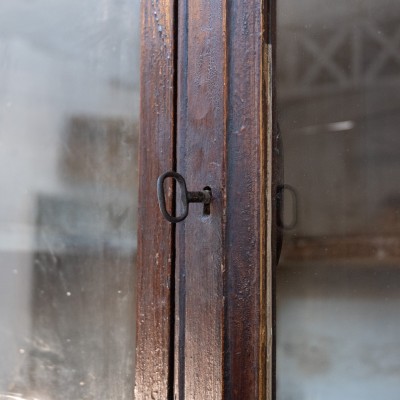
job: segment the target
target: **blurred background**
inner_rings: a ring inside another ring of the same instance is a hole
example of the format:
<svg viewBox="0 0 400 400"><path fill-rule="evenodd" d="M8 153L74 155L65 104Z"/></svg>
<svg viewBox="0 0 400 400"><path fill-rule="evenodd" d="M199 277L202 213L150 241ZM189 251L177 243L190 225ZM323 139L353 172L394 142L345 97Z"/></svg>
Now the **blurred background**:
<svg viewBox="0 0 400 400"><path fill-rule="evenodd" d="M393 0L340 0L333 2L322 0L278 0L277 68L277 88L278 118L283 150L284 181L293 187L297 198L294 212L293 196L285 194L284 224L289 225L298 217L294 229L283 229L284 241L281 260L277 268L277 396L278 400L400 399L400 94L400 2Z"/></svg>
<svg viewBox="0 0 400 400"><path fill-rule="evenodd" d="M134 382L135 318L135 279L138 123L139 107L139 0L2 0L0 6L0 321L0 399L132 399Z"/></svg>

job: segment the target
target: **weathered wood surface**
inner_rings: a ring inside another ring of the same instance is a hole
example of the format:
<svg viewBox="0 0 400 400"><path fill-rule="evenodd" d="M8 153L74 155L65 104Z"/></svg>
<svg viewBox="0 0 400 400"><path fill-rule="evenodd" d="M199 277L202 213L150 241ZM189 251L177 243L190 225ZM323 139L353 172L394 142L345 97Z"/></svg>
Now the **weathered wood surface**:
<svg viewBox="0 0 400 400"><path fill-rule="evenodd" d="M226 298L225 374L226 378L225 399L266 399L266 391L272 389L266 386L266 352L267 338L271 344L272 319L271 314L267 316L267 309L272 312L271 303L267 301L267 296L271 299L272 295L268 290L272 289L271 260L267 264L267 254L271 259L271 238L267 226L271 227L271 157L270 150L272 130L271 104L266 103L271 100L269 82L268 54L266 10L262 9L263 3L257 0L234 0L229 2L228 37L228 94L227 175L226 269L227 273Z"/></svg>
<svg viewBox="0 0 400 400"><path fill-rule="evenodd" d="M276 68L277 40L276 36L277 16L277 2L273 0L265 0L263 9L264 23L263 55L264 59L262 68L264 76L263 83L263 117L266 154L263 172L266 184L265 223L265 264L266 268L265 285L263 291L265 298L265 312L261 311L266 318L262 323L264 330L264 341L266 358L262 372L265 374L265 381L261 380L261 384L265 389L259 391L262 399L272 400L276 399L276 275L276 271L281 252L283 233L277 222L280 218L281 206L277 197L279 189L284 182L283 157L283 144L278 124L276 100Z"/></svg>
<svg viewBox="0 0 400 400"><path fill-rule="evenodd" d="M266 385L266 354L272 355L272 233L265 228L272 223L272 109L267 106L272 98L269 70L265 70L271 62L264 33L267 26L261 0L238 1L181 1L178 6L177 61L177 105L176 170L184 176L189 190L201 190L206 186L211 187L213 196L210 215L203 215L202 204L191 205L188 218L176 227L174 374L169 368L171 360L171 328L173 300L170 296L172 263L174 259L173 227L162 219L156 204L155 183L158 175L174 167L174 79L173 1L143 2L142 101L140 160L141 175L138 277L139 287L136 387L136 399L264 399L271 387ZM267 339L270 351L266 353ZM173 393L169 384L174 382Z"/></svg>
<svg viewBox="0 0 400 400"><path fill-rule="evenodd" d="M163 219L158 207L156 191L156 180L161 173L174 168L174 98L175 94L174 69L174 0L152 0L142 2L141 101L140 128L139 185L139 204L137 278L138 301L137 314L137 346L135 396L135 400L165 400L172 397L172 372L171 363L172 335L171 327L173 312L171 293L172 282L171 277L174 253L173 248L173 227ZM172 191L169 190L169 203L171 203Z"/></svg>
<svg viewBox="0 0 400 400"><path fill-rule="evenodd" d="M188 219L177 226L177 257L176 294L177 302L175 356L175 395L177 399L265 399L267 389L266 382L266 345L272 346L272 301L268 303L269 316L267 320L267 297L272 299L272 265L271 236L266 237L267 218L271 223L270 197L266 196L267 186L271 195L271 185L267 185L267 167L272 174L272 163L267 164L267 145L272 136L272 117L266 106L269 87L269 73L263 71L271 60L264 56L267 46L264 33L266 26L261 2L257 0L244 1L234 0L229 2L200 0L195 2L186 0L179 3L177 170L185 176L189 190L200 190L205 186L210 186L214 197L210 216L202 216L202 205L192 206ZM267 271L269 275L268 294L266 283ZM267 249L271 259L267 266Z"/></svg>
<svg viewBox="0 0 400 400"><path fill-rule="evenodd" d="M225 5L220 1L187 0L179 2L178 53L178 92L177 169L186 179L188 190L201 190L206 186L211 187L213 197L210 216L203 215L202 204L191 205L188 218L177 226L177 314L176 318L175 387L175 399L205 399L210 400L223 399L223 327L224 291L223 280L225 265L223 257L224 241L223 227L225 202L224 163L226 123L225 79Z"/></svg>

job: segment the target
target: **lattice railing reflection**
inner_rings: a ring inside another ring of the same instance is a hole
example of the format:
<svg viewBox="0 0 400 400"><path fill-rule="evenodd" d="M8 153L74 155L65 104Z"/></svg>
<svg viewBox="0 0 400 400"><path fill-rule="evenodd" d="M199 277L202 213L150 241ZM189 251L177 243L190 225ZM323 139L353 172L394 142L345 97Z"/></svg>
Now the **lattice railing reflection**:
<svg viewBox="0 0 400 400"><path fill-rule="evenodd" d="M395 84L400 83L400 21L384 22L379 22L364 18L354 20L344 24L340 23L330 28L323 27L317 30L312 27L282 28L278 35L278 58L279 92L282 98L291 98L301 96L317 95L372 85Z"/></svg>

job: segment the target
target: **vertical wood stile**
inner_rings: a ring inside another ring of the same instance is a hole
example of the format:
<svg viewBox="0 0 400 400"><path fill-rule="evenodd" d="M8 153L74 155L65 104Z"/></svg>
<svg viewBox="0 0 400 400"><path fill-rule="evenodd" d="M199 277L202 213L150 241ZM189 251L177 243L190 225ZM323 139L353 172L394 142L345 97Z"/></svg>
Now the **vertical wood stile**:
<svg viewBox="0 0 400 400"><path fill-rule="evenodd" d="M142 2L141 15L142 26L141 33L141 102L140 125L139 186L137 282L138 294L137 319L137 338L135 386L135 400L164 400L172 398L172 390L173 368L171 368L173 336L171 326L174 314L172 293L173 287L172 277L174 258L174 227L164 220L159 210L156 191L156 180L161 173L173 169L175 146L174 132L175 116L175 93L176 87L174 66L175 52L174 40L175 30L174 0L151 0ZM171 204L173 193L169 190L168 202Z"/></svg>

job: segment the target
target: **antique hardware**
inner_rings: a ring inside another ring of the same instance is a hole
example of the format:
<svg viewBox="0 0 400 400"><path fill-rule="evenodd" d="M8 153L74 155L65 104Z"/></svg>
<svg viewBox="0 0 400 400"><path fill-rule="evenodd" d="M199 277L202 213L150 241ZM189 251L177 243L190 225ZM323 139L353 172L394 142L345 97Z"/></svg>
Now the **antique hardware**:
<svg viewBox="0 0 400 400"><path fill-rule="evenodd" d="M210 188L206 188L202 191L191 192L187 191L186 183L184 177L178 173L173 171L169 171L159 176L157 183L157 193L160 210L163 215L169 222L173 223L177 223L183 221L187 217L189 210L189 203L202 203L206 206L210 204L212 196ZM165 197L164 182L166 178L172 178L176 180L180 187L181 195L181 199L183 210L182 214L178 216L174 216L170 214L167 210Z"/></svg>

